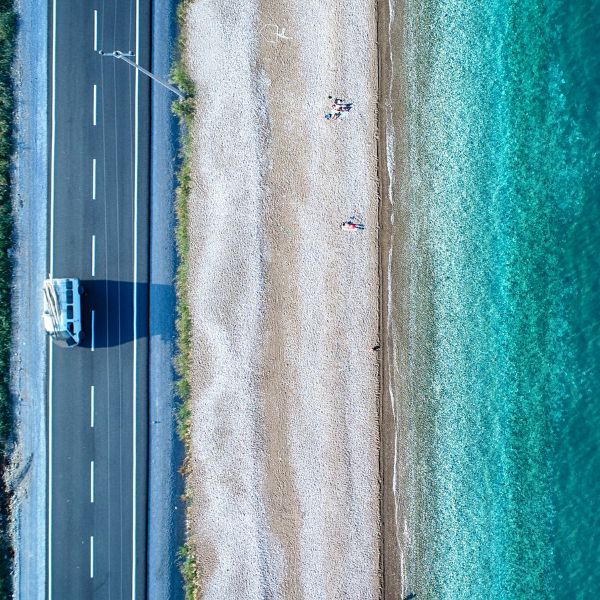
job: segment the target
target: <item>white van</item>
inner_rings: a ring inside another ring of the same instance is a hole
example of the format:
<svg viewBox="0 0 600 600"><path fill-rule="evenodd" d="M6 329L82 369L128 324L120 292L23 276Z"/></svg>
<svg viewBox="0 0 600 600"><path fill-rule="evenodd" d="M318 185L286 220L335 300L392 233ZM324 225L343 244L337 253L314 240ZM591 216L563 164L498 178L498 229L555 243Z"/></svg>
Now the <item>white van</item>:
<svg viewBox="0 0 600 600"><path fill-rule="evenodd" d="M83 337L81 319L81 295L83 290L78 279L70 278L61 278L59 279L46 279L43 284L44 302L43 323L46 331L58 345L69 347L78 345Z"/></svg>

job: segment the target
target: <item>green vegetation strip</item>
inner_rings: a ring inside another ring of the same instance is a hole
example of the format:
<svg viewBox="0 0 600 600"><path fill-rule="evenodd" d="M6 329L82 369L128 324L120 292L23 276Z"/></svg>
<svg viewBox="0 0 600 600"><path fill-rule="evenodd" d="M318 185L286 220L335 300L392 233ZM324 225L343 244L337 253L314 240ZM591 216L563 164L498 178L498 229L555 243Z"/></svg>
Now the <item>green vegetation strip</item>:
<svg viewBox="0 0 600 600"><path fill-rule="evenodd" d="M0 478L0 599L4 600L12 597L12 588L11 570L13 559L13 551L8 529L9 525L10 495L5 482L5 472L8 462L9 443L12 433L11 403L9 383L10 372L11 324L11 302L12 264L10 253L13 241L13 228L10 173L13 144L13 86L11 76L11 69L14 55L16 38L16 18L12 0L0 0Z"/></svg>
<svg viewBox="0 0 600 600"><path fill-rule="evenodd" d="M188 204L190 192L191 174L190 158L191 148L191 139L190 130L195 108L195 92L193 84L185 68L183 58L185 50L185 12L191 0L181 0L177 10L179 30L178 45L178 57L171 73L171 79L185 95L186 99L174 101L173 109L179 118L181 135L180 154L181 163L178 173L178 185L175 210L177 219L176 234L176 243L179 260L176 279L177 305L177 328L178 352L175 361L175 367L178 374L177 391L181 401L178 417L178 433L185 446L186 456L182 470L185 477L188 467L191 422L189 373L191 342L191 317L188 300L189 244L189 225ZM195 550L188 540L179 551L180 568L184 582L186 600L195 600L198 596L199 583Z"/></svg>

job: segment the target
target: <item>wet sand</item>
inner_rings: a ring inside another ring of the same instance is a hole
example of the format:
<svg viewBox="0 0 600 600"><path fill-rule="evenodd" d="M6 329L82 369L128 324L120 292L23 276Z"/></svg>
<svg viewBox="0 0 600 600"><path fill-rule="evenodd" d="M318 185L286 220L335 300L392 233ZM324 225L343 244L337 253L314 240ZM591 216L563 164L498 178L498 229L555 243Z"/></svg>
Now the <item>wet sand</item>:
<svg viewBox="0 0 600 600"><path fill-rule="evenodd" d="M403 87L404 75L404 57L398 53L404 46L403 1L378 2L379 74L379 158L380 206L379 210L380 327L382 336L380 386L380 411L381 531L382 599L389 600L403 599L413 593L415 553L413 532L416 501L413 495L415 488L414 462L410 454L414 445L413 412L411 408L409 371L410 367L410 246L408 230L409 209L405 184L409 175L406 160L406 91Z"/></svg>

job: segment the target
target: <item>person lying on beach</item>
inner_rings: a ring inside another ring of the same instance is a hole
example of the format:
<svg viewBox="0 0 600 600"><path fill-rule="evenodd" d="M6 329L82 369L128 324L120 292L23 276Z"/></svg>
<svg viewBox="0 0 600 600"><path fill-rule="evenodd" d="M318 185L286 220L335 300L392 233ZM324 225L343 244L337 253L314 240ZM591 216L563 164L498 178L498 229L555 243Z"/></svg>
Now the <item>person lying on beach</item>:
<svg viewBox="0 0 600 600"><path fill-rule="evenodd" d="M328 98L333 100L332 108L337 111L344 111L349 112L353 106L352 102L345 100L341 98L333 98L332 96L328 96Z"/></svg>
<svg viewBox="0 0 600 600"><path fill-rule="evenodd" d="M334 112L325 114L324 117L327 120L335 120L341 117L342 115L342 113L338 111L334 111Z"/></svg>
<svg viewBox="0 0 600 600"><path fill-rule="evenodd" d="M349 112L352 108L352 103L348 103L340 104L339 103L333 105L333 109L338 111L342 111Z"/></svg>
<svg viewBox="0 0 600 600"><path fill-rule="evenodd" d="M355 223L354 221L350 220L349 221L343 222L341 226L342 230L347 231L352 231L363 230L365 229L365 225L361 223Z"/></svg>
<svg viewBox="0 0 600 600"><path fill-rule="evenodd" d="M339 105L350 105L354 104L351 101L336 97L328 96L328 100L329 99L333 101L332 103L334 106Z"/></svg>

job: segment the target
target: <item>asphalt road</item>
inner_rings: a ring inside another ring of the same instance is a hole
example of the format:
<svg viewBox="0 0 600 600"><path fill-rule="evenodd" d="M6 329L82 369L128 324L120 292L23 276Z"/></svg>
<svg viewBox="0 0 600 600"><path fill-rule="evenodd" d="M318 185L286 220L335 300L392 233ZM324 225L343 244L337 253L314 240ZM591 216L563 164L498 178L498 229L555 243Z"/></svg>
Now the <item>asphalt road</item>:
<svg viewBox="0 0 600 600"><path fill-rule="evenodd" d="M85 339L80 347L66 349L50 344L48 372L48 597L62 600L97 598L145 598L146 543L148 327L149 81L124 62L93 51L135 51L138 62L148 68L150 45L150 0L82 2L78 0L50 0L49 97L49 272L55 277L78 277L86 288L82 304Z"/></svg>

